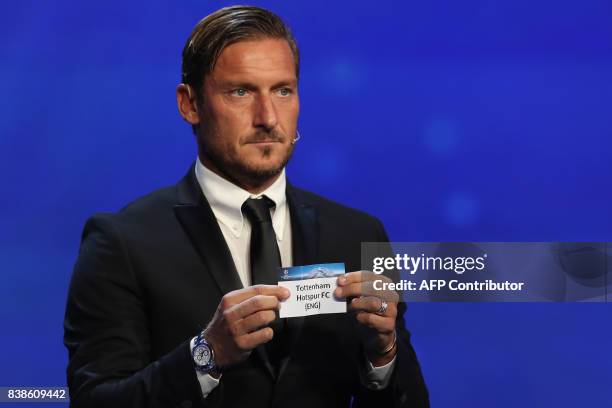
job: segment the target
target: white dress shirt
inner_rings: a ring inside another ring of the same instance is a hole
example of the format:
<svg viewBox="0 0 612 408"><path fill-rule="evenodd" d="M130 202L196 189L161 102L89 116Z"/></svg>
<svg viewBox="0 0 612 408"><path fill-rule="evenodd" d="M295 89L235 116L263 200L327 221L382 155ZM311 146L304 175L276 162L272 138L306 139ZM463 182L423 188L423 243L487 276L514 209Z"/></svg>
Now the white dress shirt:
<svg viewBox="0 0 612 408"><path fill-rule="evenodd" d="M216 218L229 249L241 281L244 287L251 286L250 269L250 248L251 226L247 218L242 215L242 205L249 198L259 199L265 195L276 204L271 209L272 224L276 235L283 267L292 266L292 247L290 214L286 198L286 177L284 168L274 183L260 194L254 195L223 178L202 165L198 157L195 167L195 172L198 183ZM365 372L360 373L360 377L365 386L375 390L384 388L388 385L395 362L395 357L389 364L379 367L373 367L371 363L367 360ZM220 379L216 379L209 375L196 371L204 399L219 383ZM194 349L195 337L191 341L191 349Z"/></svg>
<svg viewBox="0 0 612 408"><path fill-rule="evenodd" d="M203 166L198 159L195 168L196 176L202 190L216 218L228 246L241 281L244 287L251 286L250 265L250 249L251 227L247 217L242 215L242 206L247 199L252 198L257 199L266 196L276 204L271 209L272 224L276 235L281 258L282 267L292 266L291 226L289 211L285 194L286 184L285 169L273 184L260 194L254 195L230 182Z"/></svg>

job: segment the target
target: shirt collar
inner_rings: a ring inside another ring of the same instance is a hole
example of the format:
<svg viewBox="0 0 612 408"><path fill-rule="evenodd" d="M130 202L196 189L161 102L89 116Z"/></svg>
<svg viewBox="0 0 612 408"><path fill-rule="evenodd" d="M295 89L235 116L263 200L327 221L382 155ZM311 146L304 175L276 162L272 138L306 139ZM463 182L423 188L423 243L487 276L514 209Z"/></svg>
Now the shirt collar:
<svg viewBox="0 0 612 408"><path fill-rule="evenodd" d="M275 182L260 194L252 194L213 172L204 166L198 158L195 165L195 172L197 180L217 220L227 226L234 236L240 237L244 227L244 218L241 209L244 202L249 198L260 198L264 195L274 202L275 206L272 211L272 223L278 240L282 241L283 237L287 209L286 192L286 177L284 168Z"/></svg>

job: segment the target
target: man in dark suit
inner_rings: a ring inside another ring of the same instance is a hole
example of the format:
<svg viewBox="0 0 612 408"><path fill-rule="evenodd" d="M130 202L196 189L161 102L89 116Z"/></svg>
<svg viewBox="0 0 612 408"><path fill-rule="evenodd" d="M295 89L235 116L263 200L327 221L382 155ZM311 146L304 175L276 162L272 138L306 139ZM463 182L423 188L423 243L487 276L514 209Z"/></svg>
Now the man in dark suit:
<svg viewBox="0 0 612 408"><path fill-rule="evenodd" d="M183 80L176 90L180 115L193 127L198 143L198 159L178 185L159 190L128 205L117 214L98 214L87 221L71 284L66 311L64 340L69 352L68 383L74 407L268 407L344 407L350 405L420 407L428 406L427 391L403 319L405 305L365 293L373 274L353 271L339 278L335 297L347 300L348 313L278 320L279 304L289 296L288 290L274 284L277 267L329 262L344 262L348 271L361 269L360 243L389 241L379 220L288 184L284 170L297 140L299 58L297 47L287 27L274 13L255 7L236 6L219 10L198 23L183 50Z"/></svg>

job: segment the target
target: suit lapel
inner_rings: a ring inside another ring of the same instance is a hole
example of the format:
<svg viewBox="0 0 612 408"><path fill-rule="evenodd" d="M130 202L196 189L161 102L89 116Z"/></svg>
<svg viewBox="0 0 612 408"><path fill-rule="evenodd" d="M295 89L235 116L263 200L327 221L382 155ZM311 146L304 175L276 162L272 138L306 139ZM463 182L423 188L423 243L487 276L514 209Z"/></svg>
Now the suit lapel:
<svg viewBox="0 0 612 408"><path fill-rule="evenodd" d="M173 207L176 216L201 258L206 269L214 279L221 293L224 294L243 287L235 267L231 254L210 206L203 195L199 186L192 166L187 174L178 185L179 203Z"/></svg>
<svg viewBox="0 0 612 408"><path fill-rule="evenodd" d="M290 210L292 229L292 252L294 265L306 265L316 262L318 242L318 216L316 207L303 198L301 194L297 191L289 184L287 184L287 198Z"/></svg>
<svg viewBox="0 0 612 408"><path fill-rule="evenodd" d="M318 243L318 215L315 206L310 203L300 192L287 183L287 189L286 193L290 212L292 236L292 248L293 266L305 265L316 263ZM299 338L304 322L304 317L287 318L287 328L289 331L289 343L287 356L282 360L277 378L277 383L284 373L290 360L293 349Z"/></svg>

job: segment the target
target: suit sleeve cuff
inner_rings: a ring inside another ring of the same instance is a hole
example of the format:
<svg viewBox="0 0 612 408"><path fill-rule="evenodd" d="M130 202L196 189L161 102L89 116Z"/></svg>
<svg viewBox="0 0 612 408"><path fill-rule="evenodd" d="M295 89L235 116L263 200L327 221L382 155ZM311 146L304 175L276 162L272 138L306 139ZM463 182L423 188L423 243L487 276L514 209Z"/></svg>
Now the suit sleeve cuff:
<svg viewBox="0 0 612 408"><path fill-rule="evenodd" d="M374 367L369 360L365 359L366 360L365 364L361 370L360 377L363 385L370 390L383 390L389 385L396 362L396 356L390 362L385 365L378 367Z"/></svg>

